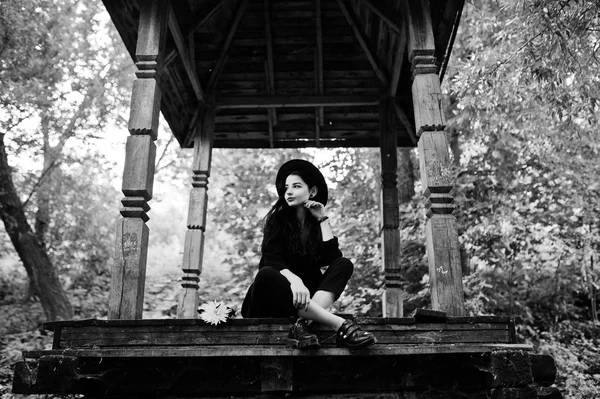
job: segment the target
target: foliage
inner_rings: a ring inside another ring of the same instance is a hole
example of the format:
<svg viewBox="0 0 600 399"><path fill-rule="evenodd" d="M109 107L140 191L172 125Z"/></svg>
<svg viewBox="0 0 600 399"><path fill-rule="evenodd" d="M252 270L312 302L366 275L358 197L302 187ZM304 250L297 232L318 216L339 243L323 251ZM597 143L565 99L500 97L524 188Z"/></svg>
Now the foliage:
<svg viewBox="0 0 600 399"><path fill-rule="evenodd" d="M478 0L467 2L443 86L448 98L448 129L458 132L456 204L456 215L467 267L463 267L466 304L469 314L518 315L518 337L554 357L560 372L557 383L567 397L599 397L598 328L591 321L590 301L599 291L598 255L600 234L596 216L600 210L597 122L599 113L600 77L597 54L599 47L599 5L592 1L546 1L524 2ZM29 167L19 164L14 173L24 199L37 187L42 167L42 135L30 133L41 125L40 109L53 105L50 126L60 128L59 119L74 113L91 86L96 94L71 146L65 146L49 194L53 205L48 248L70 290L69 294L78 317L105 317L107 305L108 267L113 240L112 224L119 195L110 184L120 173L95 150L90 139L110 120L118 121L120 73L100 88L92 83L112 50L107 47L99 62L83 65L77 60L92 56L80 43L72 54L61 44L66 40L82 43L82 29L69 32L59 27L95 14L94 4L69 14L68 1L3 2L0 6L0 28L11 25L0 48L1 127L12 134L10 147L14 157L31 157L37 163ZM344 253L355 262L355 275L334 311L380 316L383 285L380 254L379 151L372 149L340 150L215 150L209 186L209 203L205 261L199 289L201 302L216 299L238 307L258 267L263 217L275 199L274 176L278 166L294 156L311 160L326 171L331 186L330 217ZM185 195L190 180L184 165L189 159L185 152L168 151L160 164L172 166L159 172L152 206L149 268L156 272L146 281L145 318L175 317L184 222L186 200L158 190L158 183ZM39 304L22 301L26 291L24 275L12 270L0 272L0 320L7 320L1 339L0 383L21 350L47 347L49 340L38 327L43 318ZM405 312L429 305L427 262L425 258L423 200L420 194L401 206L401 237L405 283ZM103 18L91 17L90 34L98 34ZM5 259L10 250L0 241L0 258ZM34 129L20 123L31 116ZM32 218L35 211L33 199L28 208ZM66 15L52 15L53 6ZM28 12L40 18L26 18Z"/></svg>

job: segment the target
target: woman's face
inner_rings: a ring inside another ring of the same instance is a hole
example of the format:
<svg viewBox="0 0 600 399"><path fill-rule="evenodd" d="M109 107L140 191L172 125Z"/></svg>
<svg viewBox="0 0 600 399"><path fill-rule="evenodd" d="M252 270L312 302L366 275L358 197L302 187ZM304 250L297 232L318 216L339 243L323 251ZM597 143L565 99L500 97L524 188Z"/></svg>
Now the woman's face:
<svg viewBox="0 0 600 399"><path fill-rule="evenodd" d="M285 192L284 194L286 202L290 207L295 207L302 206L305 201L309 200L311 192L308 186L300 176L294 175L290 175L286 178L285 187ZM315 191L314 187L312 191Z"/></svg>

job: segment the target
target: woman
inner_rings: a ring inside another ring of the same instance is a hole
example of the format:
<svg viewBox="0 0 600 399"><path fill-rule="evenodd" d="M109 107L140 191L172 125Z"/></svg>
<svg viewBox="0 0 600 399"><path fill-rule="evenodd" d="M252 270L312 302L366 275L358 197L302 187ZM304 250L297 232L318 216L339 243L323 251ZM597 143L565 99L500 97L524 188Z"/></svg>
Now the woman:
<svg viewBox="0 0 600 399"><path fill-rule="evenodd" d="M295 159L282 165L276 176L276 187L279 198L266 217L259 270L244 300L242 307L242 317L298 317L297 322L290 327L289 338L297 348L304 349L320 347L317 337L310 330L309 326L312 321L318 322L336 331L337 345L353 348L364 348L376 343L375 337L350 320L346 320L325 310L340 296L352 274L353 266L351 261L343 257L338 247L338 239L333 236L325 210L328 197L328 189L323 175L311 162ZM319 269L324 266L329 266L324 274Z"/></svg>

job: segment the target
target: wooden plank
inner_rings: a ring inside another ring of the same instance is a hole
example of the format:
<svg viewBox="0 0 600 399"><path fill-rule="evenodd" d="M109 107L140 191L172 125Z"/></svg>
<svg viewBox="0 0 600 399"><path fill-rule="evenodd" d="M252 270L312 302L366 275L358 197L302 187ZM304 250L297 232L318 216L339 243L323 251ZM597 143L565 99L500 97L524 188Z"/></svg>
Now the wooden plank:
<svg viewBox="0 0 600 399"><path fill-rule="evenodd" d="M228 33L223 44L218 58L211 73L207 86L207 90L212 92L218 80L227 59L227 55L234 35L248 3L248 0L240 0L232 23L228 31Z"/></svg>
<svg viewBox="0 0 600 399"><path fill-rule="evenodd" d="M226 324L222 324L217 326L211 326L200 320L190 319L179 319L105 320L95 319L89 319L58 321L47 322L43 323L43 327L48 330L53 331L61 327L86 327L90 326L103 328L126 327L143 327L164 326L180 328L184 326L201 326L204 328L209 328L218 329L227 327L250 326L262 325L269 326L274 326L278 325L289 326L289 320L286 318L237 318L229 319ZM466 316L459 317L447 316L446 320L446 324L461 324L470 325L503 324L507 325L514 322L513 318L504 316ZM415 324L415 319L410 317L396 318L368 317L355 318L362 325L410 325ZM429 326L433 329L439 329L440 324L435 323L433 324L423 324ZM350 315L341 314L339 317L350 318Z"/></svg>
<svg viewBox="0 0 600 399"><path fill-rule="evenodd" d="M413 125L401 106L400 105L396 96L395 99L395 105L394 110L397 117L400 122L406 131L409 135L414 145L418 143L418 138L416 133L415 126Z"/></svg>
<svg viewBox="0 0 600 399"><path fill-rule="evenodd" d="M316 49L316 84L317 88L316 93L318 95L324 95L324 78L323 55L323 37L322 14L321 0L317 0L315 3L315 12L316 34L316 40L317 44ZM317 111L317 125L316 129L317 135L317 144L319 140L319 127L324 125L324 107L319 107Z"/></svg>
<svg viewBox="0 0 600 399"><path fill-rule="evenodd" d="M286 333L289 329L289 323L273 324L237 325L231 325L232 319L225 323L214 326L202 322L196 325L187 325L175 326L171 325L139 326L113 326L109 327L97 326L73 327L62 327L61 339L76 339L83 336L117 335L121 336L143 334L147 336L154 334L158 336L167 333L186 335L200 334L213 335L228 333L233 337L235 333L242 335L248 333L275 334ZM391 332L395 334L425 332L469 331L473 333L482 330L495 330L509 332L509 325L502 323L459 324L443 323L399 324L367 324L360 322L361 328L367 331L387 334ZM317 325L312 327L315 333L324 334L332 332L323 325Z"/></svg>
<svg viewBox="0 0 600 399"><path fill-rule="evenodd" d="M431 345L376 345L370 348L352 351L345 348L322 348L318 350L300 350L283 347L229 346L194 347L166 347L132 348L75 349L48 350L42 351L23 351L24 358L38 358L42 356L69 356L96 358L107 357L127 358L138 357L142 358L161 357L246 357L250 356L257 357L276 357L283 356L306 357L351 356L385 356L420 355L462 353L488 353L500 350L509 350L532 351L533 346L525 344L435 344Z"/></svg>
<svg viewBox="0 0 600 399"><path fill-rule="evenodd" d="M383 22L384 22L391 28L398 33L402 34L404 31L402 23L403 19L402 15L391 7L386 3L380 0L361 0L371 11L380 17Z"/></svg>
<svg viewBox="0 0 600 399"><path fill-rule="evenodd" d="M390 84L390 96L395 97L397 93L400 77L401 75L403 62L406 49L406 33L404 29L399 35L393 63L391 83Z"/></svg>
<svg viewBox="0 0 600 399"><path fill-rule="evenodd" d="M380 81L384 87L389 89L389 79L384 71L380 66L370 49L366 39L359 27L358 22L346 5L344 0L337 0L339 6L343 14L351 28L357 40L365 53L368 60Z"/></svg>
<svg viewBox="0 0 600 399"><path fill-rule="evenodd" d="M219 98L215 106L216 110L229 109L256 108L264 108L275 107L279 108L298 107L305 107L332 106L343 107L377 105L380 98L372 96L248 96L246 97L223 97Z"/></svg>
<svg viewBox="0 0 600 399"><path fill-rule="evenodd" d="M294 368L292 358L276 357L274 358L267 358L261 361L261 392L266 393L279 392L277 393L290 392L293 390L293 372Z"/></svg>
<svg viewBox="0 0 600 399"><path fill-rule="evenodd" d="M185 41L180 29L178 21L170 3L168 4L168 25L172 36L180 56L184 68L193 90L196 96L196 98L200 103L204 98L203 90L199 81L192 63L193 59L191 54L186 50Z"/></svg>
<svg viewBox="0 0 600 399"><path fill-rule="evenodd" d="M265 23L266 45L267 54L266 67L267 89L267 94L271 95L275 95L275 77L274 79L275 71L273 57L273 36L271 26L271 0L264 0L264 11ZM273 147L274 136L273 135L273 127L277 125L277 119L276 110L273 108L269 108L268 114L269 118L269 128L271 147Z"/></svg>
<svg viewBox="0 0 600 399"><path fill-rule="evenodd" d="M197 12L191 20L193 21L197 21L192 27L188 33L188 34L192 34L202 28L206 22L210 20L221 8L225 2L221 0L216 0L207 6L203 6L199 12Z"/></svg>
<svg viewBox="0 0 600 399"><path fill-rule="evenodd" d="M188 333L181 333L177 331L165 331L158 334L153 332L118 333L109 331L99 331L101 332L71 334L63 331L60 344L62 348L106 347L167 346L256 345L284 345L288 343L287 332L270 333L260 332L195 331ZM429 330L424 331L410 330L381 330L375 331L364 329L373 332L380 344L420 344L443 343L511 343L508 329L472 330L443 330L439 331ZM317 334L323 346L335 346L335 331L322 331Z"/></svg>

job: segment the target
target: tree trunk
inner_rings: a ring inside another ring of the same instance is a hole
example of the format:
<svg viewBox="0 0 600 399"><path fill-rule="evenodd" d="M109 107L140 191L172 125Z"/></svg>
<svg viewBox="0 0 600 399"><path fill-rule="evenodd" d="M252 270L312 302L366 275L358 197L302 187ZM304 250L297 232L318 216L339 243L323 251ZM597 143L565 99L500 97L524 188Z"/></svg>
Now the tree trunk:
<svg viewBox="0 0 600 399"><path fill-rule="evenodd" d="M53 267L45 250L40 244L27 220L12 180L11 172L3 140L5 135L0 132L0 216L15 248L39 297L47 319L52 320L65 320L73 318L73 311L70 303L61 285L56 271Z"/></svg>
<svg viewBox="0 0 600 399"><path fill-rule="evenodd" d="M50 192L52 173L52 164L54 160L50 143L49 134L49 119L46 110L42 114L41 123L43 139L43 173L39 187L36 193L37 205L37 209L35 217L35 223L34 227L36 236L42 248L47 248L46 236L50 222Z"/></svg>
<svg viewBox="0 0 600 399"><path fill-rule="evenodd" d="M414 186L415 182L415 173L412 158L411 148L401 147L403 148L398 148L398 168L397 172L398 180L398 188L399 204L405 204L411 201L415 194L415 190Z"/></svg>

